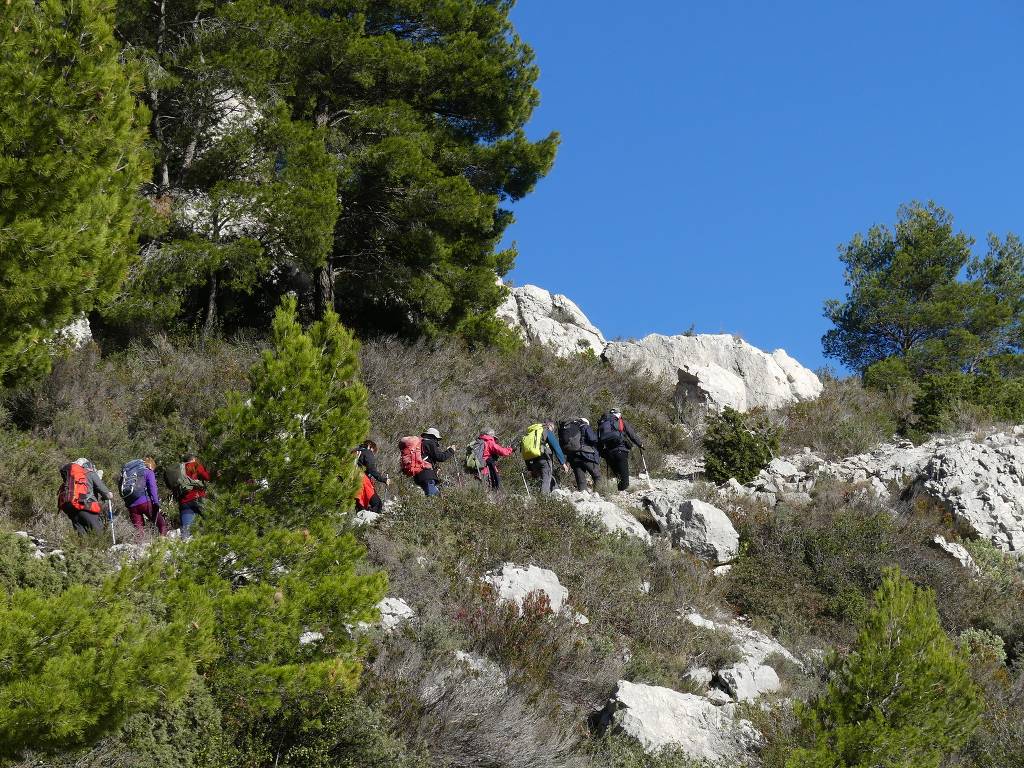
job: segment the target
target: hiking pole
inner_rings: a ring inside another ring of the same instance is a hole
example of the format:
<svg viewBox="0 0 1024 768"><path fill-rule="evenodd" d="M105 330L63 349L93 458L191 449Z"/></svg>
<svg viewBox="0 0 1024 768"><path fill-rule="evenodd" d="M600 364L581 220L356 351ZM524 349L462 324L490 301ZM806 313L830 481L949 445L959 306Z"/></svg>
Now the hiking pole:
<svg viewBox="0 0 1024 768"><path fill-rule="evenodd" d="M653 486L651 477L647 466L644 452L642 448L640 448L640 453L645 475L646 475L647 483L650 490L653 490Z"/></svg>
<svg viewBox="0 0 1024 768"><path fill-rule="evenodd" d="M528 498L532 500L532 495L530 491L526 476L526 469L524 468L521 472L521 477L524 483L524 487L526 491Z"/></svg>
<svg viewBox="0 0 1024 768"><path fill-rule="evenodd" d="M114 529L114 519L112 507L112 500L107 498L108 506L108 514L109 518L112 542L115 547L117 543L116 539L116 535Z"/></svg>

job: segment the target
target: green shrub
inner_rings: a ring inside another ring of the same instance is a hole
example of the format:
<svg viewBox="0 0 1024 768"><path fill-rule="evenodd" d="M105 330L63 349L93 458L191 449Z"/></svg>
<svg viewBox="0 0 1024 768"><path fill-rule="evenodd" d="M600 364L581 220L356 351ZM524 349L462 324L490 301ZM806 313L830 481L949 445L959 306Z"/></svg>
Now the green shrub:
<svg viewBox="0 0 1024 768"><path fill-rule="evenodd" d="M870 768L883 765L937 768L943 758L961 746L976 728L983 701L968 674L967 661L942 630L933 593L915 586L895 569L888 572L875 596L874 606L863 620L855 645L846 657L832 660L832 677L824 692L801 713L812 745L795 751L786 765L790 768Z"/></svg>
<svg viewBox="0 0 1024 768"><path fill-rule="evenodd" d="M748 482L769 464L780 444L780 431L762 414L743 414L727 406L721 413L710 415L703 442L705 458L705 475L712 482L721 484L732 477L742 483Z"/></svg>

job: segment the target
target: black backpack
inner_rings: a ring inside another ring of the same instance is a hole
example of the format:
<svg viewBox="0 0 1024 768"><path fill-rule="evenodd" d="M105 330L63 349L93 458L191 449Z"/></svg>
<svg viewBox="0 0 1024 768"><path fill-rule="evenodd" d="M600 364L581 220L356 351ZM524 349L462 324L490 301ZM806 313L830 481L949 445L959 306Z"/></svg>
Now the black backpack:
<svg viewBox="0 0 1024 768"><path fill-rule="evenodd" d="M564 451L574 453L582 451L583 447L582 426L579 420L564 422L560 423L558 436L560 444Z"/></svg>
<svg viewBox="0 0 1024 768"><path fill-rule="evenodd" d="M614 417L610 414L605 414L599 423L598 436L598 440L599 446L602 451L611 451L619 448L626 444L626 440L622 426L622 422L621 417Z"/></svg>
<svg viewBox="0 0 1024 768"><path fill-rule="evenodd" d="M147 495L146 478L145 474L147 467L143 461L136 459L125 464L122 468L120 491L122 498L126 504L130 505Z"/></svg>

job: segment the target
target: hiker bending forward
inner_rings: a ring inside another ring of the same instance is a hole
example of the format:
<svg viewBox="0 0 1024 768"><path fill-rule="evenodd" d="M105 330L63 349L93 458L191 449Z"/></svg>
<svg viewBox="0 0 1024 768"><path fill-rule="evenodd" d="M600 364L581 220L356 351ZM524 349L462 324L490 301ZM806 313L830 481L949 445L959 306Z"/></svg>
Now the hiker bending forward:
<svg viewBox="0 0 1024 768"><path fill-rule="evenodd" d="M629 458L631 450L634 444L642 451L643 445L630 424L622 416L621 412L617 409L613 409L603 416L599 424L598 435L599 450L618 479L618 490L623 491L628 489L630 481L629 472Z"/></svg>
<svg viewBox="0 0 1024 768"><path fill-rule="evenodd" d="M101 532L103 527L102 518L102 500L111 500L114 494L104 483L99 472L91 461L85 458L79 458L74 462L61 468L62 484L58 497L58 508L67 515L77 533Z"/></svg>
<svg viewBox="0 0 1024 768"><path fill-rule="evenodd" d="M416 485L422 489L426 496L434 496L440 494L439 481L436 469L438 465L452 458L455 454L455 446L442 449L440 445L441 434L437 428L431 427L417 438L413 437L403 438L400 442L400 456L403 472L412 478Z"/></svg>
<svg viewBox="0 0 1024 768"><path fill-rule="evenodd" d="M515 450L511 447L502 446L496 438L494 430L489 428L480 433L479 438L483 443L483 455L484 467L481 471L481 475L488 480L492 489L500 490L500 476L497 466L497 460L511 455Z"/></svg>

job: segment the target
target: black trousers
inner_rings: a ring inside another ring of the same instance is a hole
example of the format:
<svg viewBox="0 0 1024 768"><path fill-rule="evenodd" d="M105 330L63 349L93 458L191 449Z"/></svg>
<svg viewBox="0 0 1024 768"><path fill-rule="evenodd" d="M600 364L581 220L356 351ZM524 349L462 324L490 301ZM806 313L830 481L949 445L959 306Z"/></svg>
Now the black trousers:
<svg viewBox="0 0 1024 768"><path fill-rule="evenodd" d="M102 533L103 527L102 512L98 514L94 514L83 510L78 510L70 505L65 505L61 509L70 519L76 532L80 534L91 533Z"/></svg>
<svg viewBox="0 0 1024 768"><path fill-rule="evenodd" d="M618 478L618 490L623 491L628 489L630 484L629 467L629 450L622 450L608 453L605 458L610 466L612 473Z"/></svg>
<svg viewBox="0 0 1024 768"><path fill-rule="evenodd" d="M576 485L579 490L586 490L587 484L587 477L592 478L595 490L600 479L600 470L598 460L592 461L588 460L579 454L574 454L569 456L569 463L572 468Z"/></svg>

